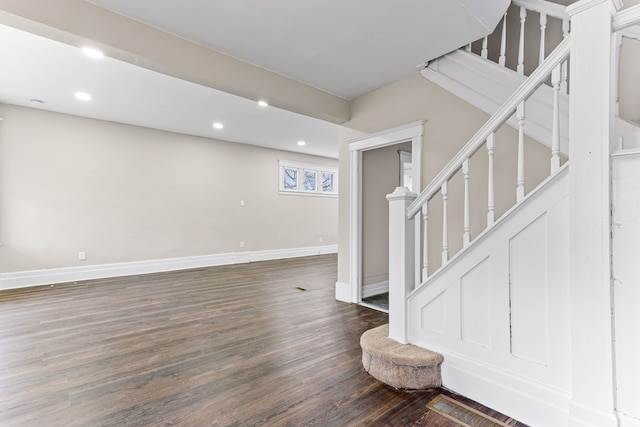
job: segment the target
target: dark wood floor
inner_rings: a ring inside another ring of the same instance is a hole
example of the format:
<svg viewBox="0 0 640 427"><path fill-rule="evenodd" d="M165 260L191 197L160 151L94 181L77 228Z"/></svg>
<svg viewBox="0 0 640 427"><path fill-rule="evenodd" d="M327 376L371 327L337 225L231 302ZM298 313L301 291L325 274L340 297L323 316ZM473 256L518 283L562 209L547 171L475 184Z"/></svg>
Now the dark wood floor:
<svg viewBox="0 0 640 427"><path fill-rule="evenodd" d="M91 281L0 292L0 426L160 426L173 425L196 426L365 426L374 425L397 426L421 425L450 427L459 425L427 410L426 404L442 390L408 393L382 385L362 370L359 337L366 330L387 322L387 315L370 309L334 301L336 258L332 255ZM518 425L515 421L502 417L510 425Z"/></svg>

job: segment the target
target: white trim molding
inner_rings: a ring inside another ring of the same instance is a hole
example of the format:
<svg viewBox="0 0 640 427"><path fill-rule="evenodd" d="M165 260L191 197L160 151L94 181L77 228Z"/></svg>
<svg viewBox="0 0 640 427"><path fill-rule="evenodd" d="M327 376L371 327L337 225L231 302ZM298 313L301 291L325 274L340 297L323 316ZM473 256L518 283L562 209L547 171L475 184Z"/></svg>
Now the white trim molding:
<svg viewBox="0 0 640 427"><path fill-rule="evenodd" d="M310 196L333 197L338 197L338 168L336 167L283 160L279 160L279 195L297 195ZM290 171L295 173L295 188L286 188L285 181L285 174ZM305 173L310 173L314 175L313 188L309 189L305 188ZM331 183L331 187L329 191L325 191L323 184L324 175L330 175Z"/></svg>
<svg viewBox="0 0 640 427"><path fill-rule="evenodd" d="M634 418L622 413L618 413L620 427L640 427L640 419Z"/></svg>
<svg viewBox="0 0 640 427"><path fill-rule="evenodd" d="M336 300L344 302L351 302L352 298L352 293L351 285L347 283L340 282L336 282Z"/></svg>
<svg viewBox="0 0 640 427"><path fill-rule="evenodd" d="M614 31L620 31L625 30L634 25L640 24L640 4L620 12L614 15L612 25Z"/></svg>
<svg viewBox="0 0 640 427"><path fill-rule="evenodd" d="M78 267L68 267L49 269L4 273L0 274L0 290L13 289L86 280L163 272L215 266L237 264L261 261L292 258L326 254L337 253L337 245L326 245L322 246L282 249L216 254L176 258L93 265Z"/></svg>
<svg viewBox="0 0 640 427"><path fill-rule="evenodd" d="M422 175L422 157L424 128L425 120L420 120L379 132L367 135L348 141L350 156L350 269L350 287L351 295L348 302L361 303L362 283L361 265L362 249L362 169L362 152L405 142L412 142L413 191L419 193L421 189ZM418 224L416 233L420 232Z"/></svg>
<svg viewBox="0 0 640 427"><path fill-rule="evenodd" d="M613 91L611 86L612 60L615 55L615 40L612 36L611 3L606 1L587 1L583 0L569 7L567 11L571 15L572 35L570 76L571 112L569 126L572 143L569 148L571 171L569 178L570 207L571 217L569 226L570 242L569 261L570 275L571 375L571 400L569 408L571 426L619 427L616 412L616 383L613 346L614 314L611 261L611 166L610 162Z"/></svg>
<svg viewBox="0 0 640 427"><path fill-rule="evenodd" d="M598 5L604 3L611 3L614 7L618 7L616 6L617 1L605 0L580 0L567 6L566 12L571 18L575 15L581 13Z"/></svg>
<svg viewBox="0 0 640 427"><path fill-rule="evenodd" d="M380 282L362 286L362 298L366 298L377 295L383 294L389 291L389 281L385 280Z"/></svg>

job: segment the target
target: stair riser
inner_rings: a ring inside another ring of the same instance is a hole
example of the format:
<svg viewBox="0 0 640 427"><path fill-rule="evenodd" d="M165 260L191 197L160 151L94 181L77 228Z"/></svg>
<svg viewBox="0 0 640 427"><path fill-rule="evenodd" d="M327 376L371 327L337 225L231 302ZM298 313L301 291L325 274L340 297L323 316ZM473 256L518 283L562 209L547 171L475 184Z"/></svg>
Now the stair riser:
<svg viewBox="0 0 640 427"><path fill-rule="evenodd" d="M441 386L442 382L441 377L440 365L432 366L415 366L399 365L382 359L363 351L363 367L368 373L378 380L395 388L411 390L418 390L435 388Z"/></svg>

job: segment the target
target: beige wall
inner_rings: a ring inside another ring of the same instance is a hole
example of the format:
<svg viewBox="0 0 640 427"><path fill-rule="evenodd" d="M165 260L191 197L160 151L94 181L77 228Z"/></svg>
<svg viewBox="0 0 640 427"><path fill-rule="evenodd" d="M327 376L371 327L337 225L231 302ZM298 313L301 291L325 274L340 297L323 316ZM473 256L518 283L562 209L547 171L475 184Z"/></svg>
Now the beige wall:
<svg viewBox="0 0 640 427"><path fill-rule="evenodd" d="M7 272L235 252L331 245L337 243L337 198L278 195L278 159L336 166L335 160L164 132L20 107L0 105L0 153L0 272ZM87 261L78 261L78 251L86 251ZM238 245L241 240L245 242L244 250Z"/></svg>
<svg viewBox="0 0 640 427"><path fill-rule="evenodd" d="M426 120L424 142L423 169L423 188L488 119L487 115L415 73L404 79L357 98L352 103L352 118L340 132L340 166L341 186L339 214L340 237L339 250L338 281L350 284L349 251L349 151L347 141L362 134L380 131L418 120ZM514 203L516 182L516 135L512 128L505 127L497 134L496 167L497 215L503 213ZM471 161L471 188L472 234L477 235L482 229L486 221L486 151L483 147ZM450 183L449 221L451 237L451 253L461 248L462 221L462 180L459 173ZM528 141L525 148L527 161L526 178L529 191L549 173L549 149ZM439 267L441 246L436 236L441 235L441 204L437 195L431 207L429 233L434 237L430 243L430 267Z"/></svg>
<svg viewBox="0 0 640 427"><path fill-rule="evenodd" d="M622 9L627 9L633 6L640 4L640 0L624 0Z"/></svg>
<svg viewBox="0 0 640 427"><path fill-rule="evenodd" d="M389 264L389 208L386 196L394 191L399 185L400 167L398 150L411 151L411 142L366 151L363 153L362 164L362 284L366 285L378 283L388 280Z"/></svg>
<svg viewBox="0 0 640 427"><path fill-rule="evenodd" d="M620 57L619 90L619 113L621 117L640 126L640 79L638 79L638 70L640 70L640 41L625 37L621 48Z"/></svg>
<svg viewBox="0 0 640 427"><path fill-rule="evenodd" d="M528 75L538 66L540 45L540 14L528 10L525 22L525 49L524 56L525 74ZM506 59L505 64L508 69L517 70L520 35L520 7L512 4L507 11ZM548 56L563 39L562 23L558 18L548 17L545 32L545 56ZM500 22L493 33L488 38L488 58L497 63L500 53L503 22ZM472 43L472 48L475 53L480 54L482 47L482 40ZM576 0L555 0L551 2L566 6L574 2Z"/></svg>

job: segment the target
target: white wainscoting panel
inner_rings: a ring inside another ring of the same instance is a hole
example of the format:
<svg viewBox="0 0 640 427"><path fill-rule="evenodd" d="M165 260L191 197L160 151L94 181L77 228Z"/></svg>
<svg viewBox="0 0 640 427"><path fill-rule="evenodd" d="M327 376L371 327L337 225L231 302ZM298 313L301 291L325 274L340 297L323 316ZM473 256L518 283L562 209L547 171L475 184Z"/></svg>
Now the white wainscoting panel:
<svg viewBox="0 0 640 427"><path fill-rule="evenodd" d="M444 291L436 297L421 309L421 324L424 329L441 334L445 334L446 330L446 295Z"/></svg>
<svg viewBox="0 0 640 427"><path fill-rule="evenodd" d="M461 279L461 324L462 328L461 335L464 341L486 347L491 347L491 311L492 311L490 278L489 271L490 266L489 257L485 259L464 275Z"/></svg>
<svg viewBox="0 0 640 427"><path fill-rule="evenodd" d="M612 164L613 184L613 235L612 248L614 287L616 371L617 397L617 410L625 421L625 426L640 426L640 264L640 154L614 157Z"/></svg>
<svg viewBox="0 0 640 427"><path fill-rule="evenodd" d="M495 227L477 238L461 255L455 257L409 296L409 342L440 353L445 357L442 367L444 386L509 415L529 425L551 427L567 425L571 396L571 374L569 280L569 227L568 166L562 170L542 187L529 194L522 204L496 223Z"/></svg>
<svg viewBox="0 0 640 427"><path fill-rule="evenodd" d="M548 358L549 354L549 325L547 264L547 245L546 214L537 219L513 237L509 242L510 248L510 303L511 325L511 354L517 357L545 365L549 364Z"/></svg>

